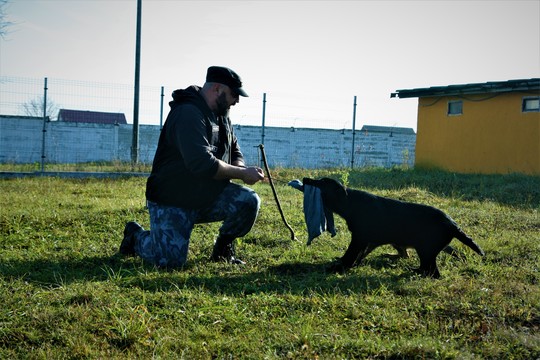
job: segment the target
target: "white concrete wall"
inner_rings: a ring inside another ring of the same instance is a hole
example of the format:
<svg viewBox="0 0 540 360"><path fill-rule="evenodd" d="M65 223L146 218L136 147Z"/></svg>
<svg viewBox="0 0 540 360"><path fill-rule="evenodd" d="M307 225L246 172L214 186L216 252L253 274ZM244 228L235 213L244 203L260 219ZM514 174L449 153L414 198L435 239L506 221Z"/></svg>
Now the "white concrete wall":
<svg viewBox="0 0 540 360"><path fill-rule="evenodd" d="M72 123L52 121L46 123L45 142L45 163L70 163L112 161L131 161L132 125L117 125L82 123ZM264 141L266 156L271 167L325 168L332 167L350 167L353 135L351 130L336 130L322 129L265 127ZM387 128L372 130L357 130L355 134L354 167L363 167L367 166L386 167L401 165L413 166L416 135L411 131L402 131L398 128L391 131ZM0 163L31 163L40 162L42 154L43 120L39 118L0 116ZM234 129L248 164L260 164L260 157L258 147L262 140L262 128L258 126L235 126ZM154 155L160 133L159 126L141 125L139 129L139 158L141 162L151 163Z"/></svg>
<svg viewBox="0 0 540 360"><path fill-rule="evenodd" d="M15 163L29 163L40 162L42 153L43 119L39 118L13 117L0 117L0 163L10 162Z"/></svg>
<svg viewBox="0 0 540 360"><path fill-rule="evenodd" d="M353 135L351 130L340 130L297 128L266 128L264 139L265 150L270 167L292 167L311 168L350 167ZM396 131L365 131L357 130L355 135L354 158L354 167L389 167L401 165L414 166L416 134ZM256 165L259 160L257 148L262 138L262 127L248 126L235 126L235 132L239 140L243 152L248 163Z"/></svg>

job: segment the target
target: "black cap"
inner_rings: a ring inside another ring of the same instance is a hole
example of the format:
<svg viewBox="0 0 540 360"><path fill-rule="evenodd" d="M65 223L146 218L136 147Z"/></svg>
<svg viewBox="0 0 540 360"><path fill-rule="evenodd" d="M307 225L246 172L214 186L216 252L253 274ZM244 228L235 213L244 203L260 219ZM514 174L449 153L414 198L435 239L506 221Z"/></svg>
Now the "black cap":
<svg viewBox="0 0 540 360"><path fill-rule="evenodd" d="M222 84L226 85L236 92L241 96L248 97L247 93L242 89L242 85L241 78L234 71L230 69L225 67L215 66L210 66L207 71L206 82L213 82Z"/></svg>

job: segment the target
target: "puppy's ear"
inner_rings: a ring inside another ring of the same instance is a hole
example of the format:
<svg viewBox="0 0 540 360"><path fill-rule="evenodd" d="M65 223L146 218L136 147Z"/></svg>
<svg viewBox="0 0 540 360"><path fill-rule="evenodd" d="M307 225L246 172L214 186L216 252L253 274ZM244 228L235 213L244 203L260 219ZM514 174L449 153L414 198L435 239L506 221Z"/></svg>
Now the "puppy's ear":
<svg viewBox="0 0 540 360"><path fill-rule="evenodd" d="M348 196L347 190L345 186L341 183L337 181L334 182L339 186L340 190L339 191L341 194L341 196L346 196L344 197Z"/></svg>
<svg viewBox="0 0 540 360"><path fill-rule="evenodd" d="M325 184L327 188L332 189L332 192L334 196L341 197L345 197L348 195L347 192L346 187L338 181L334 179L328 178L322 178L321 181Z"/></svg>

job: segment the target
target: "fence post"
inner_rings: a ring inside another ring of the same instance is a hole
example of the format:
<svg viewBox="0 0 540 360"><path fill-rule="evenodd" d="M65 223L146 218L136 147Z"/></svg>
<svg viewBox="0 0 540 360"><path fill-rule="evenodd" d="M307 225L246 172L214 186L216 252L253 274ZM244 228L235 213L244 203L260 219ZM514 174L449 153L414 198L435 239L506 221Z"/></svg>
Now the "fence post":
<svg viewBox="0 0 540 360"><path fill-rule="evenodd" d="M265 118L266 100L266 93L263 93L263 101L262 120L262 128L261 143L264 147L265 133ZM262 168L262 161L261 159L260 165Z"/></svg>
<svg viewBox="0 0 540 360"><path fill-rule="evenodd" d="M262 121L262 133L261 144L263 144L264 146L265 132L265 117L266 99L266 93L263 93L263 102Z"/></svg>
<svg viewBox="0 0 540 360"><path fill-rule="evenodd" d="M132 146L131 151L132 164L138 164L139 160L139 103L140 81L140 68L141 26L141 22L142 0L138 0L137 3L136 38L135 72L134 98L133 121Z"/></svg>
<svg viewBox="0 0 540 360"><path fill-rule="evenodd" d="M47 92L48 88L47 83L48 78L44 78L44 86L43 107L43 121L42 140L42 144L41 165L41 173L45 172L44 171L44 165L46 154L45 156L46 143L45 145L46 139L46 134L47 128L46 130L47 118Z"/></svg>
<svg viewBox="0 0 540 360"><path fill-rule="evenodd" d="M352 142L351 161L351 169L355 168L354 167L355 146L355 128L356 116L357 96L354 96L353 113L352 132Z"/></svg>
<svg viewBox="0 0 540 360"><path fill-rule="evenodd" d="M164 88L165 87L161 86L161 93L160 110L160 131L162 130L163 126L163 113L164 95Z"/></svg>

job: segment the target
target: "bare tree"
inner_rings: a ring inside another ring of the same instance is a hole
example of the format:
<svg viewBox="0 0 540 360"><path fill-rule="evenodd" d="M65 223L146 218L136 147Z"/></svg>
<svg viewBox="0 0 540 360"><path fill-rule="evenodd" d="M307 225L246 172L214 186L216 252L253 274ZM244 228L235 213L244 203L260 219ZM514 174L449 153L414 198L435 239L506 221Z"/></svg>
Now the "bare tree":
<svg viewBox="0 0 540 360"><path fill-rule="evenodd" d="M35 117L43 117L44 103L43 98L35 98L22 105L24 110L25 115ZM59 109L57 105L52 101L48 99L45 113L47 117L52 120L53 118L57 116Z"/></svg>
<svg viewBox="0 0 540 360"><path fill-rule="evenodd" d="M13 23L7 20L7 10L8 0L0 0L0 36L1 38L5 38L5 37L8 32L8 27L9 27L14 24Z"/></svg>

